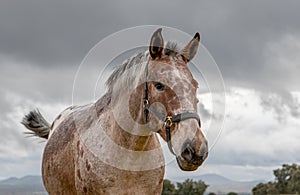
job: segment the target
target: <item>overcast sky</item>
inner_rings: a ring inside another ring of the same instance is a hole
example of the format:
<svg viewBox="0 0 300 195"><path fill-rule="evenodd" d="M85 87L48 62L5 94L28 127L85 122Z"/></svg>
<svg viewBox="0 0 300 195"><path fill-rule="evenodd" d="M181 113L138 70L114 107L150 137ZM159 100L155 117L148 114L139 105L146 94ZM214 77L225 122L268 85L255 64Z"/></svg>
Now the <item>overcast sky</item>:
<svg viewBox="0 0 300 195"><path fill-rule="evenodd" d="M291 0L281 1L277 0L253 1L180 1L176 2L156 0L148 1L107 1L103 3L96 1L49 1L29 0L25 1L4 0L0 2L0 117L0 179L12 176L21 176L29 174L40 174L41 158L45 142L41 143L39 139L25 139L22 133L24 129L19 123L23 115L37 106L50 121L65 108L72 103L72 89L74 77L81 62L91 48L104 38L118 31L135 26L152 24L173 27L192 35L196 32L201 33L201 42L209 51L218 65L224 79L226 90L226 118L220 138L210 153L208 159L200 170L192 173L182 173L174 162L167 165L166 177L172 179L181 179L205 173L217 173L236 180L271 179L273 169L279 167L284 163L298 163L300 159L300 123L299 119L300 113L300 35L299 12L300 2ZM202 115L209 115L210 110L208 93L199 96L203 106Z"/></svg>

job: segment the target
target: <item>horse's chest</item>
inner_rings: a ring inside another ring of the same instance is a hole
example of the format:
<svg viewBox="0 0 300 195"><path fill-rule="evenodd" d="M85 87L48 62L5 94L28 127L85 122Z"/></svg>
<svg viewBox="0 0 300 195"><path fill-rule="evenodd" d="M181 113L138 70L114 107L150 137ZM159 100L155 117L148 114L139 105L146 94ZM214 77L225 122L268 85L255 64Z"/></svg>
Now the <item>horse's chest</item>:
<svg viewBox="0 0 300 195"><path fill-rule="evenodd" d="M77 168L76 186L77 190L81 190L89 194L160 194L163 179L164 171L164 167L153 170L137 172L122 170L112 167L101 162L97 162L97 164L92 164L90 170L87 170L86 163L80 163L78 170Z"/></svg>
<svg viewBox="0 0 300 195"><path fill-rule="evenodd" d="M88 150L81 146L77 146L79 147L78 154L75 164L76 173L75 182L76 187L77 191L81 191L87 194L160 194L161 192L164 173L164 166L159 167L154 169L141 171L132 171L120 169L105 162L104 162L92 153L88 152Z"/></svg>

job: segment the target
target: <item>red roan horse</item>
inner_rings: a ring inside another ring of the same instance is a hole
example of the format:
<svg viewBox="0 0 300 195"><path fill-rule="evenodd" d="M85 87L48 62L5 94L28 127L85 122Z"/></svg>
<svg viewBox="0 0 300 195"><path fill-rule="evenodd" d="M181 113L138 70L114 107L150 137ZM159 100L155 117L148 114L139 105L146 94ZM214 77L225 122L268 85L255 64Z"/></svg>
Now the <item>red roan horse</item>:
<svg viewBox="0 0 300 195"><path fill-rule="evenodd" d="M196 54L200 43L200 36L197 32L192 40L182 49L178 49L175 43L168 42L165 46L161 32L162 28L153 33L150 44L149 50L135 55L116 68L106 83L108 89L105 95L93 104L82 106L73 106L68 108L59 115L51 125L44 119L38 110L33 111L24 117L22 123L37 136L48 139L43 155L42 172L44 185L49 194L54 195L71 194L69 195L84 194L161 194L165 167L163 154L157 135L158 134L167 142L171 153L175 155L179 167L185 171L194 171L201 165L208 155L208 149L207 142L201 130L200 118L197 112L197 92L198 84L191 74L187 64Z"/></svg>

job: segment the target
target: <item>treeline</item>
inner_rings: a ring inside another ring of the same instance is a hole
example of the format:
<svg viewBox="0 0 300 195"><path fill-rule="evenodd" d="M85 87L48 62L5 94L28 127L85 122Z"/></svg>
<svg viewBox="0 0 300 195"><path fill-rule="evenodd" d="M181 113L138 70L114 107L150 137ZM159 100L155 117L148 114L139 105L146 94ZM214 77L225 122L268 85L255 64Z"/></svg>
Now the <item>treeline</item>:
<svg viewBox="0 0 300 195"><path fill-rule="evenodd" d="M208 186L207 184L200 180L198 181L193 181L192 179L188 179L183 182L182 183L178 182L175 184L171 183L171 181L166 179L165 179L163 184L163 188L162 195L203 195ZM231 192L226 195L237 195L237 193ZM209 195L216 195L216 194L211 192Z"/></svg>
<svg viewBox="0 0 300 195"><path fill-rule="evenodd" d="M273 171L275 177L275 181L270 181L267 183L260 183L253 188L252 191L253 195L257 195L278 194L300 194L300 168L297 164L287 165L289 164L285 164L281 166L283 167Z"/></svg>
<svg viewBox="0 0 300 195"><path fill-rule="evenodd" d="M165 179L163 184L163 188L162 195L200 195L204 194L205 191L208 186L202 181L201 180L197 181L193 181L192 179L188 179L181 183L179 182L176 183L176 187L170 180Z"/></svg>
<svg viewBox="0 0 300 195"><path fill-rule="evenodd" d="M296 164L284 164L281 168L274 170L273 173L275 177L275 181L270 181L266 183L260 183L255 186L252 190L253 195L257 195L280 194L300 194L300 166ZM175 184L171 183L171 181L166 179L163 184L163 188L162 195L203 195L208 186L207 184L200 180L198 181L193 181L192 179L188 179L181 183L179 181ZM238 193L231 192L227 195L235 195ZM209 193L209 195L215 195L215 193Z"/></svg>

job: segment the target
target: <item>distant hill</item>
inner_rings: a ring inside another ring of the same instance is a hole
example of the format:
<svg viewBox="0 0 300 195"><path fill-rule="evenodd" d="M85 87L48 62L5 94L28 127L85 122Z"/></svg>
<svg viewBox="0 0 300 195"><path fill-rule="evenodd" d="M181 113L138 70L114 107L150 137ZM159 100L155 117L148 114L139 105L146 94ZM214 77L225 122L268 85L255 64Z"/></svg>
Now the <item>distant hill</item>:
<svg viewBox="0 0 300 195"><path fill-rule="evenodd" d="M216 185L217 184L229 184L233 182L234 182L234 181L227 178L223 176L215 174L207 174L194 178L197 180L201 180L212 185L212 184Z"/></svg>
<svg viewBox="0 0 300 195"><path fill-rule="evenodd" d="M15 177L13 177L0 181L0 185L4 184L11 185L38 185L43 184L43 182L41 176L34 176L28 175L30 176L26 176L19 179Z"/></svg>
<svg viewBox="0 0 300 195"><path fill-rule="evenodd" d="M10 177L10 178L0 181L0 184L11 184L15 183L18 179L19 178L14 177Z"/></svg>
<svg viewBox="0 0 300 195"><path fill-rule="evenodd" d="M235 192L239 194L251 194L252 188L258 184L259 183L264 182L266 182L261 180L249 181L242 182L238 181L235 181L219 175L215 174L206 174L198 177L193 180L201 180L208 184L209 186L206 191L207 193L211 192L215 192L217 194L225 194L229 192Z"/></svg>
<svg viewBox="0 0 300 195"><path fill-rule="evenodd" d="M47 194L43 186L43 184L41 176L24 176L26 177L19 178L13 177L0 181L0 195L47 195Z"/></svg>

